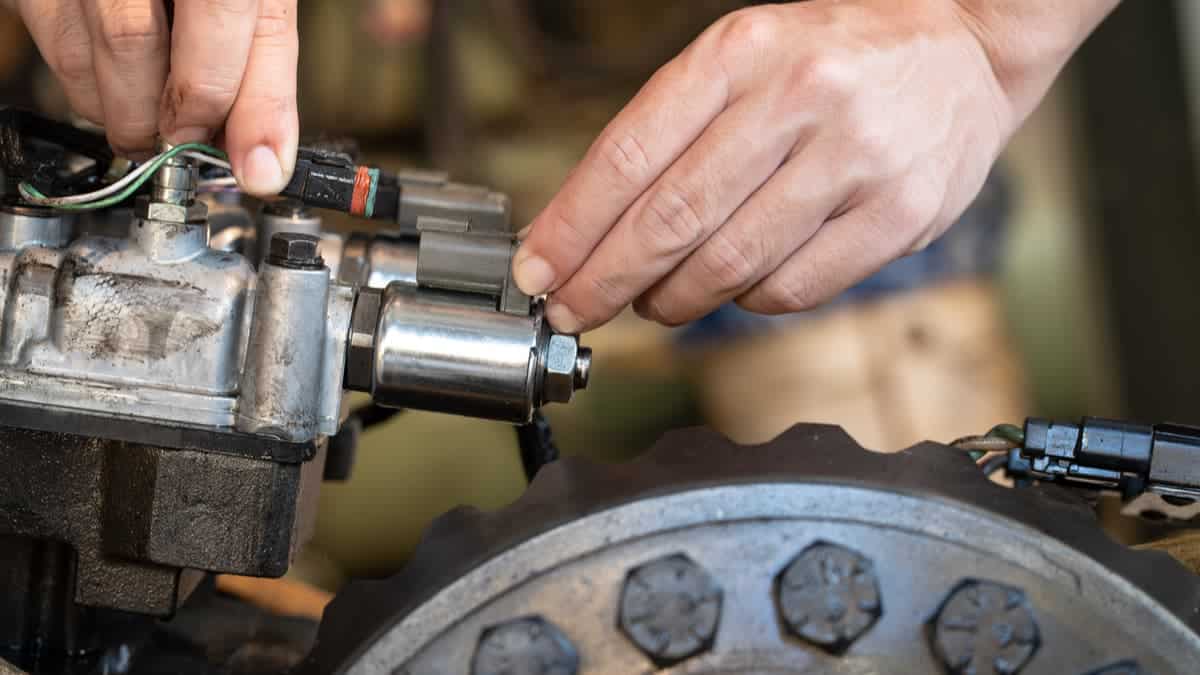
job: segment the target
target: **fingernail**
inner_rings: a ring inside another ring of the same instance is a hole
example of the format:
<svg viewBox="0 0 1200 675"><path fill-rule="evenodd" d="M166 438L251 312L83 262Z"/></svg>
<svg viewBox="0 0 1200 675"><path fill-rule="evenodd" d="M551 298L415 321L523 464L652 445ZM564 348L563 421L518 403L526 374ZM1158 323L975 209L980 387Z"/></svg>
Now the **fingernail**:
<svg viewBox="0 0 1200 675"><path fill-rule="evenodd" d="M519 240L524 240L528 235L532 227L532 223L524 227L516 233L516 238Z"/></svg>
<svg viewBox="0 0 1200 675"><path fill-rule="evenodd" d="M169 135L167 139L171 144L176 145L195 142L207 142L212 138L213 130L203 127L185 127L174 131Z"/></svg>
<svg viewBox="0 0 1200 675"><path fill-rule="evenodd" d="M242 164L242 174L240 178L243 189L253 194L260 195L271 195L280 193L286 186L283 172L279 159L268 146L255 146L246 156Z"/></svg>
<svg viewBox="0 0 1200 675"><path fill-rule="evenodd" d="M551 300L546 309L546 318L557 331L564 333L578 333L582 327L582 321L565 304Z"/></svg>
<svg viewBox="0 0 1200 675"><path fill-rule="evenodd" d="M543 294L550 290L555 280L555 274L553 269L546 260L531 254L522 255L522 251L518 249L516 263L514 269L514 279L521 290L527 295L534 296Z"/></svg>

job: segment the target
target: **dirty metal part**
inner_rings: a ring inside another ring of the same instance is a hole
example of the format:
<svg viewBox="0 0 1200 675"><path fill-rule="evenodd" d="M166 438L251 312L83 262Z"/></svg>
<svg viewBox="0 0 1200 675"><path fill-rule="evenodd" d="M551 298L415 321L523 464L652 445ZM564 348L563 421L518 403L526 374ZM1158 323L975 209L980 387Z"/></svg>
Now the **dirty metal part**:
<svg viewBox="0 0 1200 675"><path fill-rule="evenodd" d="M861 554L848 548L825 542L818 542L801 552L780 574L774 584L779 613L785 627L792 635L835 654L843 652L878 620L883 611L878 583L872 562Z"/></svg>
<svg viewBox="0 0 1200 675"><path fill-rule="evenodd" d="M522 423L528 422L537 407L549 400L568 400L574 389L587 387L586 376L590 366L590 352L579 349L577 337L554 335L544 321L540 303L527 316L497 312L493 302L484 296L411 287L394 282L382 293L373 340L353 330L351 344L373 345L369 387L365 387L368 374L357 356L349 363L346 380L349 387L370 392L376 403L387 406L429 410ZM372 305L362 305L363 317L352 321L356 326L368 326ZM549 368L550 342L556 338L554 371ZM547 392L547 381L553 381L557 389Z"/></svg>
<svg viewBox="0 0 1200 675"><path fill-rule="evenodd" d="M1040 645L1038 624L1025 593L1020 589L986 581L967 579L960 584L945 600L929 624L930 641L937 657L948 671L957 675L980 673L1018 673L1032 660Z"/></svg>
<svg viewBox="0 0 1200 675"><path fill-rule="evenodd" d="M622 586L619 608L619 626L623 633L660 667L672 665L710 648L715 639L721 615L722 589L706 570L683 553L677 553L647 562L629 571Z"/></svg>
<svg viewBox="0 0 1200 675"><path fill-rule="evenodd" d="M714 640L673 667L670 672L771 673L962 673L964 653L976 664L976 673L1094 673L1130 660L1156 675L1192 673L1200 655L1200 580L1165 555L1129 550L1106 537L1090 509L1071 493L1049 485L1011 491L987 481L966 454L929 442L892 455L866 452L836 426L800 425L765 446L740 446L704 429L674 432L633 463L600 466L571 458L547 465L519 501L493 514L458 508L434 522L406 569L391 580L350 584L327 608L316 647L303 673L468 673L486 629L533 616L556 630L578 655L581 674L657 672L658 663L620 628L622 588L632 571L680 554L704 570L723 591ZM837 624L851 597L861 612L879 614L869 626L844 633L848 643L834 650L798 637L778 606L778 580L798 562L803 576L818 573L799 597L783 600L797 610L822 611ZM990 602L995 588L1003 589L1000 606ZM1029 649L1032 623L1036 622L1036 649ZM985 596L972 601L972 587Z"/></svg>
<svg viewBox="0 0 1200 675"><path fill-rule="evenodd" d="M485 629L475 650L471 665L470 675L531 675L543 673L553 675L576 675L579 667L579 657L569 639L551 623L538 616L531 616L514 619Z"/></svg>
<svg viewBox="0 0 1200 675"><path fill-rule="evenodd" d="M280 463L270 459L167 448L84 437L71 434L0 428L0 464L21 469L0 473L0 503L8 505L0 515L0 536L65 543L74 551L73 601L79 605L162 616L169 615L193 588L203 570L265 576L282 576L296 550L311 534L323 461L323 442L312 462ZM18 587L0 592L0 604L16 602L22 594ZM7 564L0 579L19 586ZM20 609L6 604L0 614Z"/></svg>
<svg viewBox="0 0 1200 675"><path fill-rule="evenodd" d="M317 437L325 366L326 314L330 290L329 271L323 265L317 250L319 240L315 236L290 233L277 233L271 240L267 259L260 267L254 306L254 315L241 382L241 393L237 427L240 431L294 441L306 441Z"/></svg>
<svg viewBox="0 0 1200 675"><path fill-rule="evenodd" d="M0 205L0 250L15 250L30 246L61 247L71 239L74 229L74 217L67 213L57 212L48 209L15 205Z"/></svg>

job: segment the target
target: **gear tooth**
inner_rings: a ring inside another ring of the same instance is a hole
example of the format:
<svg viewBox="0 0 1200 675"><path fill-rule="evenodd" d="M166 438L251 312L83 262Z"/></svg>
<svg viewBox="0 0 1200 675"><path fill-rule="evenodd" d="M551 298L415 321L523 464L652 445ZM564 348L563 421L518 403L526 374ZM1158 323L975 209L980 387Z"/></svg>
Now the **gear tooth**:
<svg viewBox="0 0 1200 675"><path fill-rule="evenodd" d="M877 453L861 445L852 435L839 425L816 423L798 423L787 429L765 445L794 443L806 445L818 445L835 444L839 446L854 446L865 452L873 454Z"/></svg>

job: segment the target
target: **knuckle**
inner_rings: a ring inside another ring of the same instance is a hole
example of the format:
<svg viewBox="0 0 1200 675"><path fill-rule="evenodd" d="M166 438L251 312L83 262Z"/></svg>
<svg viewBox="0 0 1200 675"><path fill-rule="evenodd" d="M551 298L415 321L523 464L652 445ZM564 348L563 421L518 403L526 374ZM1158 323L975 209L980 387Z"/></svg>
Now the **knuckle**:
<svg viewBox="0 0 1200 675"><path fill-rule="evenodd" d="M267 0L263 4L259 12L253 37L257 40L284 41L296 38L296 21L294 4L280 0Z"/></svg>
<svg viewBox="0 0 1200 675"><path fill-rule="evenodd" d="M840 58L837 54L822 51L809 54L793 62L787 75L788 91L795 97L801 98L806 101L819 100L827 102L846 101L856 93L854 69L852 60Z"/></svg>
<svg viewBox="0 0 1200 675"><path fill-rule="evenodd" d="M639 235L655 257L674 257L691 251L704 239L707 229L703 215L704 207L701 199L695 192L665 183L656 188L648 198L636 222Z"/></svg>
<svg viewBox="0 0 1200 675"><path fill-rule="evenodd" d="M147 54L164 50L167 43L166 31L161 18L149 6L141 7L134 4L117 2L100 11L100 32L103 43L112 54L119 59L140 58Z"/></svg>
<svg viewBox="0 0 1200 675"><path fill-rule="evenodd" d="M722 295L734 292L744 288L753 281L766 260L764 245L761 239L752 237L738 238L725 234L724 230L718 230L700 250L698 254L698 262L707 275L714 290Z"/></svg>
<svg viewBox="0 0 1200 675"><path fill-rule="evenodd" d="M650 163L643 144L631 133L606 132L601 138L598 144L598 155L617 180L627 185L642 185L650 176Z"/></svg>
<svg viewBox="0 0 1200 675"><path fill-rule="evenodd" d="M185 117L196 122L207 121L219 122L227 114L235 99L240 81L213 73L203 77L184 77L173 83L167 93L168 105L181 118Z"/></svg>
<svg viewBox="0 0 1200 675"><path fill-rule="evenodd" d="M639 305L640 315L646 319L665 326L672 327L681 325L687 322L681 307L676 303L668 302L659 297L650 297L644 299Z"/></svg>
<svg viewBox="0 0 1200 675"><path fill-rule="evenodd" d="M820 279L816 271L800 272L791 271L791 273L772 275L761 286L754 311L764 314L781 314L799 312L815 307L820 301L819 293Z"/></svg>
<svg viewBox="0 0 1200 675"><path fill-rule="evenodd" d="M719 21L715 39L718 54L730 64L744 64L747 58L752 58L770 48L779 41L782 27L778 17L771 7L756 7L738 10L727 15Z"/></svg>
<svg viewBox="0 0 1200 675"><path fill-rule="evenodd" d="M68 86L88 82L94 78L94 66L89 45L75 41L61 41L57 51L50 65L58 77Z"/></svg>

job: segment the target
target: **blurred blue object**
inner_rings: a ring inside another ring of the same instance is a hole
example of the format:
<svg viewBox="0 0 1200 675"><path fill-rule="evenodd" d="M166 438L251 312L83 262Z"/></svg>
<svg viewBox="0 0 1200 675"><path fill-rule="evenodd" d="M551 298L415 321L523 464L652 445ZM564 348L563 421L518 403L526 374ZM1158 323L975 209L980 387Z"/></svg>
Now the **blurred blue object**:
<svg viewBox="0 0 1200 675"><path fill-rule="evenodd" d="M894 261L872 276L844 292L825 306L831 308L865 301L950 280L989 277L995 273L1002 257L1006 231L1014 199L1011 178L999 164L988 178L979 196L951 228L921 252ZM756 333L783 323L802 321L813 315L809 313L775 316L764 316L751 313L729 302L712 313L681 330L677 339L685 345L698 345Z"/></svg>

